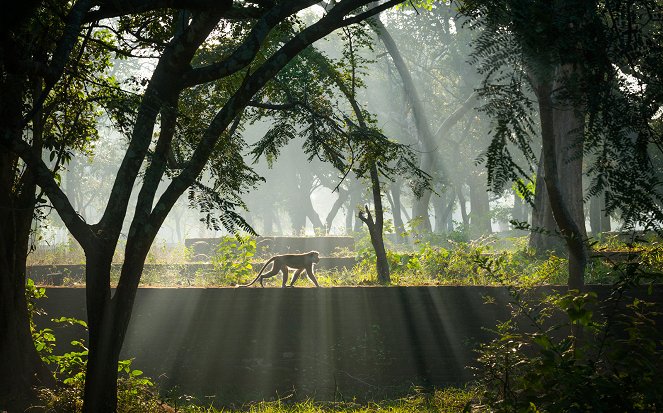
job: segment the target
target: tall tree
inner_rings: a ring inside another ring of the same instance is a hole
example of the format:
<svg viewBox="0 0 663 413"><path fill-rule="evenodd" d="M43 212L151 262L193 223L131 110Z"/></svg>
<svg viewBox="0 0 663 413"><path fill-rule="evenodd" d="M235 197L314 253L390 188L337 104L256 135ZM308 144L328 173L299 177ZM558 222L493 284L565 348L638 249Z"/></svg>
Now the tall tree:
<svg viewBox="0 0 663 413"><path fill-rule="evenodd" d="M530 114L534 110L533 93L541 125L542 153L537 183L544 182L550 209L569 252L569 288L582 289L584 282L584 266L587 260L585 224L582 216L581 169L578 163L585 153L593 154L588 172L592 179L588 192L591 197L606 189L606 211L620 210L630 226L640 223L652 228L661 227L661 191L655 188L659 181L652 167L648 144L660 141L660 136L651 127L655 111L661 108L661 96L656 69L660 67L661 47L653 46L660 37L658 19L663 13L657 3L649 0L629 2L574 2L565 0L534 2L516 0L507 2L461 2L461 10L469 14L475 27L481 27L482 34L476 43L475 57L481 61L485 79L482 89L483 96L492 97L484 109L495 118L497 124L487 159L492 185L499 187L508 181L531 175L513 160L510 150L516 146L533 165L535 157L530 144L535 127ZM624 74L639 73L630 78L641 87L633 87ZM626 172L625 167L638 167L638 174Z"/></svg>
<svg viewBox="0 0 663 413"><path fill-rule="evenodd" d="M438 158L437 149L432 131L430 127L423 102L420 97L409 70L394 40L385 26L377 17L371 20L377 35L384 44L393 61L403 83L404 90L415 121L416 128L422 151L420 169L431 176L438 175L444 176L444 168ZM432 230L429 214L429 205L432 192L426 189L414 203L413 217L422 220L421 229L428 232ZM438 173L433 172L439 169Z"/></svg>
<svg viewBox="0 0 663 413"><path fill-rule="evenodd" d="M96 124L100 106L117 100L113 80L105 75L110 63L110 54L96 43L107 34L102 31L94 32L91 27L80 33L80 38L72 37L70 30L76 19L76 8L65 21L59 17L67 14L67 5L53 5L52 13L41 13L44 9L36 2L28 2L2 17L11 17L1 28L0 66L2 70L0 81L0 127L3 141L10 140L23 141L25 152L36 159L46 156L43 166L45 173L59 178L74 152L86 152L97 136ZM0 370L12 373L0 375L0 410L23 411L35 396L34 387L41 385L52 385L54 381L51 373L43 364L32 341L25 291L27 257L31 250L30 235L34 227L45 217L46 201L38 190L36 174L16 154L3 148L0 152L0 210L4 211L0 216ZM69 61L62 56L72 52L77 58ZM89 84L85 83L96 74L96 82Z"/></svg>
<svg viewBox="0 0 663 413"><path fill-rule="evenodd" d="M183 17L183 30L177 30L167 13L159 12L161 7L172 6L171 2L148 2L91 4L85 1L76 2L69 12L71 19L62 43L64 51L56 50L55 56L65 62L70 59L74 41L85 25L103 18L121 17L122 28L128 33L135 28L142 39L147 35L158 41L148 47L159 51L159 59L144 91L132 122L131 138L113 185L104 214L97 224L88 224L81 219L43 161L20 135L3 129L0 143L21 157L31 170L38 185L44 190L66 226L84 249L86 256L86 292L89 335L89 350L83 411L99 413L115 411L117 402L117 362L129 321L146 256L157 232L177 199L191 186L198 191L191 196L204 208L217 207L221 212L220 223L232 230L239 228L250 229L236 212L237 202L232 201L258 178L244 165L241 155L242 142L235 133L242 112L253 97L290 61L309 45L339 28L359 22L397 3L391 1L366 9L367 1L343 1L332 4L316 22L306 27L297 27L295 14L317 2L295 0L255 6L243 2L234 6L231 2L183 2L178 5L191 11L191 18ZM197 140L186 140L187 132L178 131L178 115L186 110L179 104L193 88L213 89L212 84L223 99L215 108L215 112L204 127L198 126ZM110 280L110 266L127 211L134 184L143 166L144 172L126 242L125 256L117 286L112 294ZM212 188L203 187L196 181L210 159L216 160L214 167L217 180ZM169 155L180 137L187 150L179 153L175 168L169 169ZM162 179L168 179L167 188L157 197L157 190ZM207 54L215 42L223 49L221 54ZM25 114L21 113L9 125L22 125ZM234 26L240 36L228 39ZM160 132L152 139L158 120ZM214 83L225 78L226 83Z"/></svg>

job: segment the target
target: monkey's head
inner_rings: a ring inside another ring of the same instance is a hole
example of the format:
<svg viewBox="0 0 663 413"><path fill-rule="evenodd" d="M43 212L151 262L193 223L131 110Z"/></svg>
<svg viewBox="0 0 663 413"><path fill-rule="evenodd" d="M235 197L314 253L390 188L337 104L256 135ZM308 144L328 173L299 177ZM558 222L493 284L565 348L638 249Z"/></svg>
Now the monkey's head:
<svg viewBox="0 0 663 413"><path fill-rule="evenodd" d="M308 254L310 254L312 258L312 262L315 263L319 263L320 259L319 256L319 252L317 251L312 251Z"/></svg>

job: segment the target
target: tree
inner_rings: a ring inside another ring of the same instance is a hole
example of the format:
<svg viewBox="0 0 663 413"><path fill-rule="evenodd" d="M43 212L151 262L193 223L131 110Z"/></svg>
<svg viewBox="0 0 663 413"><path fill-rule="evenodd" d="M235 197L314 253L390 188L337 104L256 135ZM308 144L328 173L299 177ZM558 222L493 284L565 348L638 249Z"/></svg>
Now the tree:
<svg viewBox="0 0 663 413"><path fill-rule="evenodd" d="M121 34L136 31L137 39L153 39L150 45L139 44L159 53L159 59L140 99L140 103L131 120L131 138L116 177L102 218L95 224L86 223L78 215L46 165L21 136L4 130L0 143L21 157L31 170L38 184L45 192L64 223L86 253L86 291L89 334L89 351L83 409L87 412L112 412L116 409L117 362L128 324L146 256L158 230L176 201L189 188L194 188L189 197L210 213L213 206L219 208L220 216L217 221L210 215L210 224L219 223L234 231L239 228L252 231L235 211L239 204L232 201L258 180L241 158L242 143L235 132L239 126L241 113L255 95L291 60L312 43L339 28L359 22L397 3L391 1L366 9L362 8L370 1L343 1L329 5L325 13L314 23L306 27L297 27L295 14L317 2L292 0L256 7L243 3L233 6L231 2L181 2L176 5L192 13L178 13L175 25L163 8L173 6L172 2L148 2L91 4L85 0L75 3L69 11L68 26L55 56L65 62L72 58L71 52L76 35L98 20L119 17ZM130 225L119 282L113 293L110 284L110 267L135 182L144 166L135 211ZM182 100L194 90L199 97L203 91L215 90L221 103L215 104L210 118L205 117L212 108L200 113L197 120L206 119L205 126L188 124L188 129L178 130L180 113L187 113ZM213 169L216 180L211 188L196 182L210 160L214 161ZM168 180L166 189L157 197L157 190L162 179ZM26 114L15 114L12 125L21 124ZM176 147L181 149L170 166L171 154ZM230 28L236 28L235 37L227 38ZM158 120L160 128L158 134L152 138ZM61 76L54 76L51 80L56 84ZM221 24L225 30L214 31Z"/></svg>
<svg viewBox="0 0 663 413"><path fill-rule="evenodd" d="M444 176L443 165L439 162L434 138L425 111L424 106L421 100L406 64L401 55L395 42L382 22L377 18L372 20L377 35L384 44L393 61L396 68L402 80L408 103L412 110L419 139L421 143L423 153L421 159L420 169L428 174L433 175L434 170L440 169L439 174ZM432 193L430 190L425 190L422 195L415 203L415 207L413 213L413 218L418 218L422 220L422 230L430 232L432 228L429 217L429 204Z"/></svg>
<svg viewBox="0 0 663 413"><path fill-rule="evenodd" d="M105 32L82 31L79 38L70 38L66 23L57 16L66 14L65 6L54 5L51 13L41 14L37 2L27 2L2 16L8 18L1 30L0 66L3 74L0 83L0 129L3 141L15 140L23 142L23 151L40 160L43 154L47 157L41 168L54 179L59 179L74 152L89 152L90 146L97 137L96 124L100 108L119 98L112 79L106 73L110 64L110 54L97 44ZM32 341L27 303L25 294L27 257L33 247L30 243L30 235L35 225L40 225L49 208L42 192L37 190L37 176L16 154L3 148L0 152L0 208L3 212L0 217L0 370L12 373L0 375L0 410L23 411L35 396L34 387L55 384L52 375L39 358ZM76 58L68 61L61 57L71 52ZM54 48L59 36L61 46ZM95 73L96 81L88 84Z"/></svg>
<svg viewBox="0 0 663 413"><path fill-rule="evenodd" d="M466 62L469 42L475 33L463 27L464 16L456 14L451 6L435 2L421 12L405 7L397 11L383 14L381 18L383 28L376 31L387 36L376 35L384 47L382 70L385 76L379 82L388 82L394 90L389 93L390 97L379 100L378 95L384 88L370 88L379 121L398 126L385 129L390 136L400 136L399 141L406 142L411 136L421 143L420 118L430 125L431 142L438 164L433 170L435 179L434 192L427 203L422 199L413 201L413 216L421 215L419 211L425 211L426 216L430 215L429 209L432 204L435 211L435 222L434 231L442 233L449 231L449 222L458 197L475 202L470 213L464 209L466 204L461 204L466 229L477 227L472 233L477 234L489 229L490 215L486 196L466 197L467 187L476 195L485 178L484 169L473 162L463 162L470 158L478 159L487 143L488 123L478 118L474 109L478 102L474 89L479 83L479 77L474 68ZM423 144L420 148L422 158L430 155ZM429 222L422 220L420 228L428 228ZM401 95L403 100L392 98ZM416 97L408 91L415 90ZM391 38L398 39L397 45Z"/></svg>
<svg viewBox="0 0 663 413"><path fill-rule="evenodd" d="M312 84L311 92L318 91L305 100L293 100L296 94L291 90L286 95L290 101L278 104L272 102L261 105L273 109L288 109L292 118L281 118L252 151L256 159L262 156L272 159L278 156L280 148L293 138L291 130L293 123L301 123L309 138L304 148L311 158L315 156L328 161L343 173L342 181L351 173L359 179L368 175L370 179L375 218L366 204L359 212L358 218L367 225L376 256L377 279L382 283L390 283L389 267L383 238L384 216L381 191L380 176L393 181L393 176L399 175L410 178L415 194L420 196L424 188L428 188L430 177L414 165L414 153L407 146L391 141L376 127L371 115L360 106L357 99L357 90L363 86L361 75L369 60L359 54L362 49L372 50L371 40L360 25L342 29L343 48L341 57L335 62L313 47L301 54L307 65L314 66L319 77ZM350 106L351 115L344 113L339 102L326 101L321 95L330 94L329 85L333 85L340 92ZM291 82L281 81L285 86Z"/></svg>
<svg viewBox="0 0 663 413"><path fill-rule="evenodd" d="M593 179L588 191L590 197L606 190L606 213L619 209L629 228L639 223L649 228L661 228L661 192L655 188L659 181L652 167L649 144L660 141L660 136L651 127L655 111L661 108L659 75L654 72L660 67L661 47L653 46L660 38L660 22L657 18L663 13L658 3L650 1L620 2L573 2L562 0L551 2L528 2L516 0L508 3L461 1L461 10L471 16L473 25L483 31L476 43L475 56L480 62L485 78L481 93L490 99L484 109L497 123L487 157L487 162L492 186L498 188L508 181L532 176L513 160L510 149L515 146L532 165L535 157L530 145L534 127L531 116L535 106L531 95L535 95L541 130L542 154L536 183L544 182L551 211L569 252L569 288L582 290L584 283L584 269L587 259L585 225L582 209L581 168L577 165L586 153L593 154L587 172ZM625 171L637 167L638 173ZM630 80L640 85L634 88Z"/></svg>

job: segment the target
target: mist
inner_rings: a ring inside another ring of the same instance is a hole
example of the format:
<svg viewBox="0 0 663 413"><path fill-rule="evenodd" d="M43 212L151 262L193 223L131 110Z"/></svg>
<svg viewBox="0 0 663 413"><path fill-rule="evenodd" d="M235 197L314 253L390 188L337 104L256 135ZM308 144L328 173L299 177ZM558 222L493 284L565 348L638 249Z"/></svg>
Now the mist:
<svg viewBox="0 0 663 413"><path fill-rule="evenodd" d="M357 96L365 110L373 115L375 124L389 139L411 146L420 158L433 154L437 160L432 170L433 193L427 206L430 229L436 234L464 233L468 240L513 231L508 220L531 221L530 207L508 186L495 193L488 189L486 166L481 160L490 141L491 118L478 110L482 102L472 97L482 78L471 63L471 40L477 35L449 8L442 6L420 15L411 11L387 11L380 17L394 40L410 74L416 96L407 90L391 55L376 32L368 33L372 44L357 51L368 62L358 69L358 77L363 84L357 88ZM247 152L273 126L269 116L254 122L247 122L239 133L246 142L245 161L265 180L244 195L245 209L240 213L258 234L274 236L351 235L363 228L356 215L358 207L370 202L368 180L336 170L333 166L314 157L310 161L302 148L303 138L295 138L283 148L276 159L254 158ZM76 153L62 175L64 192L73 200L76 211L91 224L100 218L127 142L121 131L115 130L109 125L101 131L93 153ZM209 228L203 221L205 216L185 199L180 199L159 232L156 243L181 244L188 238L218 237L229 233L225 230ZM422 222L415 220L417 199L406 180L394 176L394 182L384 179L385 215L394 233L394 222L402 222L406 230L419 230ZM74 241L55 213L50 213L35 237L40 248ZM334 59L341 55L342 40L337 33L316 43L314 47ZM127 77L149 74L148 69L117 60L115 72ZM432 133L434 154L430 153L417 127L417 117L422 118ZM333 217L328 215L341 195L345 199ZM414 113L412 98L420 101L424 113ZM444 122L457 111L457 120L443 127ZM394 194L400 198L400 210L394 211ZM348 103L338 100L345 113L350 109ZM125 222L132 221L131 207Z"/></svg>

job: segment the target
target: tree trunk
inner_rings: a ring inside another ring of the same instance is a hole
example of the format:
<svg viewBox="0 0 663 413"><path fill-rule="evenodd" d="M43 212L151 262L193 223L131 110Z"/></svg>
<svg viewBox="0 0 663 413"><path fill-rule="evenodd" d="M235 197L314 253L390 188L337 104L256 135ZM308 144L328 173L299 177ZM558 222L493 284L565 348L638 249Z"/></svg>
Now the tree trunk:
<svg viewBox="0 0 663 413"><path fill-rule="evenodd" d="M362 220L355 219L356 206L361 205L364 200L363 193L359 180L355 178L352 182L350 189L350 203L348 209L348 214L350 219L345 222L350 224L350 232L360 232L362 225Z"/></svg>
<svg viewBox="0 0 663 413"><path fill-rule="evenodd" d="M609 215L605 214L605 202L604 193L601 193L590 199L590 225L593 238L594 237L599 237L602 233L611 231L611 224Z"/></svg>
<svg viewBox="0 0 663 413"><path fill-rule="evenodd" d="M456 191L459 202L460 210L463 223L463 231L467 234L469 230L469 218L466 207L466 200L463 191L463 184L457 184L456 187Z"/></svg>
<svg viewBox="0 0 663 413"><path fill-rule="evenodd" d="M54 378L37 353L32 339L29 316L25 292L26 276L26 263L28 247L30 223L32 222L32 214L25 210L10 208L13 213L3 214L0 220L0 372L0 411L21 412L25 410L37 400L36 387L53 387L55 383Z"/></svg>
<svg viewBox="0 0 663 413"><path fill-rule="evenodd" d="M23 411L36 400L35 387L52 387L55 383L53 376L37 354L32 338L26 296L26 264L30 240L30 229L33 219L36 203L36 186L31 171L24 171L22 175L18 172L21 168L16 155L0 148L0 360L0 411ZM20 131L12 126L12 119L21 119L20 112L22 108L20 83L12 84L11 78L2 83L3 98L0 107L0 129L4 135L20 137ZM36 117L33 130L33 154L41 156L41 148L38 143L42 132L40 120Z"/></svg>
<svg viewBox="0 0 663 413"><path fill-rule="evenodd" d="M492 233L492 229L490 213L488 188L485 180L480 177L471 177L469 181L470 193L470 207L471 207L469 216L470 220L470 236L474 238Z"/></svg>
<svg viewBox="0 0 663 413"><path fill-rule="evenodd" d="M572 218L577 227L579 234L583 239L587 238L584 210L583 187L582 178L584 119L581 108L576 108L565 102L554 102L553 117L553 130L555 134L555 142L557 154L557 167L561 191ZM561 84L555 84L553 90L560 88ZM561 73L560 76L567 76L571 74Z"/></svg>
<svg viewBox="0 0 663 413"><path fill-rule="evenodd" d="M544 156L542 151L539 161L535 191L534 204L532 212L532 226L533 230L530 235L529 242L529 247L535 250L537 254L543 255L548 252L561 252L565 247L564 241L558 236L557 225L553 216L546 188L545 179Z"/></svg>
<svg viewBox="0 0 663 413"><path fill-rule="evenodd" d="M545 179L545 184L552 212L556 222L566 242L569 258L569 276L568 285L569 289L582 291L584 287L584 273L587 260L587 253L584 242L586 237L574 219L574 210L569 206L560 182L560 175L558 169L558 151L555 126L554 104L552 94L554 89L552 83L544 81L536 85L536 92L539 104L541 123Z"/></svg>
<svg viewBox="0 0 663 413"><path fill-rule="evenodd" d="M391 198L391 204L394 227L397 237L397 242L399 243L406 242L402 235L405 231L405 226L402 217L402 212L401 189L402 180L398 179L390 186Z"/></svg>
<svg viewBox="0 0 663 413"><path fill-rule="evenodd" d="M314 232L324 230L324 225L318 214L313 206L310 196L306 196L303 201L303 205L306 211L306 215L311 223L314 230Z"/></svg>
<svg viewBox="0 0 663 413"><path fill-rule="evenodd" d="M456 194L454 190L444 192L437 202L434 203L436 221L435 231L438 233L446 233L453 229L449 225L454 207L456 198Z"/></svg>
<svg viewBox="0 0 663 413"><path fill-rule="evenodd" d="M332 207L325 220L325 226L326 232L328 235L332 227L333 221L337 215L343 205L348 201L349 195L349 191L339 187L338 190L338 197L334 203Z"/></svg>
<svg viewBox="0 0 663 413"><path fill-rule="evenodd" d="M364 222L368 227L372 245L376 254L376 259L377 279L379 283L384 284L390 283L390 271L383 239L383 210L380 189L380 185L377 167L374 163L370 170L372 188L372 192L375 210L375 218L374 220L367 205L358 215L360 220Z"/></svg>
<svg viewBox="0 0 663 413"><path fill-rule="evenodd" d="M121 344L115 344L117 335L115 324L115 312L111 302L110 272L113 253L111 245L105 247L84 245L86 252L86 297L88 321L89 347L84 394L83 411L87 413L98 412L114 412L117 404L117 366Z"/></svg>

